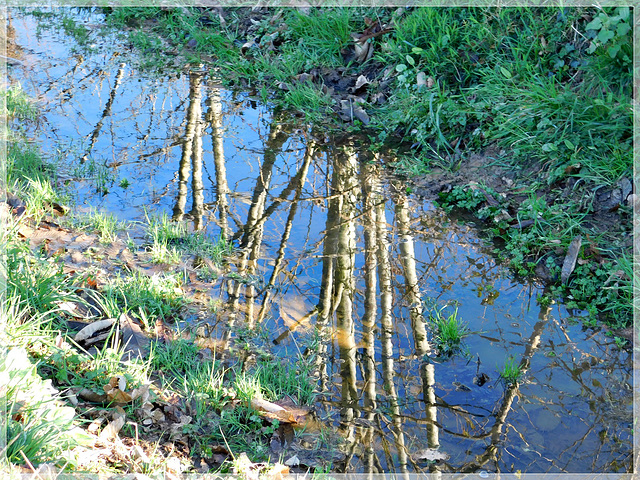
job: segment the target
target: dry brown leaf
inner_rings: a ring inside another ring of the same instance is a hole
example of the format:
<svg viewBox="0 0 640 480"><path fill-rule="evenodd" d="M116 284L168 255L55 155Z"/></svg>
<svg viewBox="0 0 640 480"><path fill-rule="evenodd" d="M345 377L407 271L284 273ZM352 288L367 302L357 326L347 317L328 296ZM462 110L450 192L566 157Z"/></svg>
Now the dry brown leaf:
<svg viewBox="0 0 640 480"><path fill-rule="evenodd" d="M370 122L370 118L366 112L358 103L354 103L353 108L353 115L365 125L366 125Z"/></svg>
<svg viewBox="0 0 640 480"><path fill-rule="evenodd" d="M144 405L148 401L149 395L149 390L150 384L145 384L135 389L131 392L131 396L132 400L136 400L136 399L140 398Z"/></svg>
<svg viewBox="0 0 640 480"><path fill-rule="evenodd" d="M581 246L582 238L580 234L573 239L568 248L568 250L564 260L561 272L561 283L566 284L569 278L575 267L577 259Z"/></svg>
<svg viewBox="0 0 640 480"><path fill-rule="evenodd" d="M283 480L285 476L289 475L290 471L289 467L285 465L278 462L269 469L266 473L266 478L269 480Z"/></svg>
<svg viewBox="0 0 640 480"><path fill-rule="evenodd" d="M96 403L105 403L107 400L107 394L98 394L91 390L86 388L82 388L78 393L78 396L85 400Z"/></svg>
<svg viewBox="0 0 640 480"><path fill-rule="evenodd" d="M102 320L94 322L88 325L81 330L75 335L74 340L78 343L87 341L90 338L97 336L97 334L106 330L108 334L116 320L113 318L109 318L111 319Z"/></svg>
<svg viewBox="0 0 640 480"><path fill-rule="evenodd" d="M361 75L357 78L354 90L355 92L364 86L370 84L370 81L364 75Z"/></svg>
<svg viewBox="0 0 640 480"><path fill-rule="evenodd" d="M125 422L125 413L121 409L115 411L113 415L113 419L102 431L99 436L99 440L104 441L112 441L116 439L120 430L124 426Z"/></svg>
<svg viewBox="0 0 640 480"><path fill-rule="evenodd" d="M125 349L123 358L130 358L134 357L145 358L148 353L150 345L150 339L143 333L141 328L134 322L132 318L125 313L122 313L119 318L119 322L123 344L125 345Z"/></svg>

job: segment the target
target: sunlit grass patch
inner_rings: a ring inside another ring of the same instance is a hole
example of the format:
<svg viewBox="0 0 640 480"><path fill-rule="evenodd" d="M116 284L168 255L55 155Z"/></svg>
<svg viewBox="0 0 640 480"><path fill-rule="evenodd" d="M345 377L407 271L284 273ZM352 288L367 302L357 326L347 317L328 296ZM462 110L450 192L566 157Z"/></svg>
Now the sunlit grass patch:
<svg viewBox="0 0 640 480"><path fill-rule="evenodd" d="M108 299L112 299L125 310L138 317L141 308L149 321L154 322L158 318L169 321L178 317L181 310L186 304L181 287L183 278L177 274L169 274L149 276L138 272L133 272L129 275L118 277L103 287L103 295Z"/></svg>
<svg viewBox="0 0 640 480"><path fill-rule="evenodd" d="M513 357L509 357L506 361L502 369L500 370L499 375L501 380L504 384L506 386L517 384L521 378L523 374L523 372L519 364L515 361Z"/></svg>
<svg viewBox="0 0 640 480"><path fill-rule="evenodd" d="M152 254L153 261L157 263L178 263L183 255L192 255L209 258L216 265L222 265L235 250L231 241L219 236L216 242L200 231L190 233L186 223L171 220L166 213L159 215L150 215L146 213L146 228L147 236L151 241L150 250Z"/></svg>
<svg viewBox="0 0 640 480"><path fill-rule="evenodd" d="M321 88L312 84L296 83L284 94L284 102L286 106L304 114L307 121L320 121L334 102L330 96L322 92Z"/></svg>
<svg viewBox="0 0 640 480"><path fill-rule="evenodd" d="M467 326L459 320L456 308L448 317L444 311L446 306L429 314L429 319L433 329L433 338L435 346L441 356L449 356L465 352L463 340L470 333Z"/></svg>
<svg viewBox="0 0 640 480"><path fill-rule="evenodd" d="M104 243L112 242L116 240L118 232L125 230L128 226L127 223L119 220L112 214L98 211L93 209L85 213L73 213L69 219L70 224L75 228L84 229L98 233L100 236L100 241Z"/></svg>
<svg viewBox="0 0 640 480"><path fill-rule="evenodd" d="M20 305L20 310L28 311L31 315L44 314L50 322L57 317L57 306L60 302L79 298L75 292L76 287L73 280L62 272L62 266L49 260L37 257L32 254L25 243L14 241L8 241L4 240L2 246L6 255L5 260L6 295L8 300L15 299Z"/></svg>
<svg viewBox="0 0 640 480"><path fill-rule="evenodd" d="M25 119L34 120L38 113L38 108L34 100L25 93L19 84L14 84L1 91L5 101L5 110L4 114L10 119Z"/></svg>
<svg viewBox="0 0 640 480"><path fill-rule="evenodd" d="M18 348L7 349L3 346L0 350L0 408L7 414L6 433L6 443L1 453L9 462L22 465L27 458L33 465L49 461L60 461L64 453L76 446L89 443L92 439L75 426L75 409L63 406L55 397L58 392L52 386L50 380L42 380L36 372L36 367L29 359L25 350Z"/></svg>

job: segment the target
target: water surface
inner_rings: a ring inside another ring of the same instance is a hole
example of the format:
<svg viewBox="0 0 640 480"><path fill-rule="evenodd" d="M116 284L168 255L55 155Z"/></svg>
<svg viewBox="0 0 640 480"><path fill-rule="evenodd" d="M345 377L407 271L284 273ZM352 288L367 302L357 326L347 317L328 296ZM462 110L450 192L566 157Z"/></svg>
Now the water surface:
<svg viewBox="0 0 640 480"><path fill-rule="evenodd" d="M213 290L228 312L207 318L218 336L230 335L229 325L245 324L266 329L277 353L284 357L303 351L312 339L320 339L317 408L322 421L339 429L346 441L347 458L334 466L344 472L417 472L435 470L446 472L630 472L632 436L631 356L602 334L586 329L562 305L540 306L541 286L514 279L493 257L474 229L451 218L428 201L408 194L405 183L389 174L383 165L392 158L368 150L366 140L352 136L332 137L313 129L291 114L275 112L248 93L223 90L209 68L157 73L141 71L125 42L104 34L83 47L55 29L38 29L38 20L17 10L9 10L22 64L9 69L9 77L38 99L43 115L36 132L46 154L65 165L59 181L72 190L80 209L90 207L113 213L123 220L143 220L146 214L165 214L215 238L222 235L233 238L241 253L232 267L243 281L220 282ZM438 357L426 318L439 308L468 324L467 356ZM510 386L499 383L499 371L510 358L526 371L522 383ZM102 16L82 11L76 19L89 25L101 24ZM433 448L447 456L434 466L425 460ZM472 380L484 373L489 379L480 386Z"/></svg>

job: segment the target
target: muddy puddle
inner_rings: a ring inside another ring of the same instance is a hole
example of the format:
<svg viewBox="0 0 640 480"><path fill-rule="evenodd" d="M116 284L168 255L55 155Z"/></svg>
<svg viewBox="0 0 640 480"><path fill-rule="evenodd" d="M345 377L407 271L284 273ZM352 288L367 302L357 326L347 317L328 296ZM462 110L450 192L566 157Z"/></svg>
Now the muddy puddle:
<svg viewBox="0 0 640 480"><path fill-rule="evenodd" d="M291 115L276 113L248 92L229 92L218 85L209 70L156 73L140 72L126 44L110 36L97 37L82 48L58 30L38 27L38 20L17 10L9 10L20 64L9 67L9 79L37 98L43 114L36 134L46 154L64 163L59 179L75 194L78 209L96 208L130 221L143 220L147 213L165 214L215 238L224 233L242 252L231 267L233 272L209 291L228 311L205 318L214 336L224 339L230 325L260 326L267 332L272 349L283 357L296 355L314 342L319 343L318 398L316 408L322 421L339 429L345 440L346 457L333 466L343 472L415 472L438 470L445 472L630 472L632 435L631 353L617 349L612 338L582 328L575 315L559 304L544 308L536 302L542 287L516 280L496 263L474 229L451 218L428 201L411 195L402 181L388 175L383 166L390 158L368 151L366 138L332 137L312 129ZM456 314L472 333L466 338L467 355L439 357L426 318L443 307L446 315ZM499 373L510 360L525 371L517 387L499 382ZM103 18L83 11L76 14L79 22L98 26Z"/></svg>

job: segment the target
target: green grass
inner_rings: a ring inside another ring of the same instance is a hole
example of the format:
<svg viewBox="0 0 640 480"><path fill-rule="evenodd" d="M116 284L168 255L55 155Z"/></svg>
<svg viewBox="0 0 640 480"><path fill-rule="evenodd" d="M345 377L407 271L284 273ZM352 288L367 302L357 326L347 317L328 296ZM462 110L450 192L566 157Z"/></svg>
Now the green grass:
<svg viewBox="0 0 640 480"><path fill-rule="evenodd" d="M171 274L155 275L150 277L142 273L133 272L130 274L117 277L104 286L102 293L107 301L112 300L124 310L137 317L143 316L153 322L158 318L168 321L173 321L180 315L180 311L187 303L180 288L183 280L179 274Z"/></svg>
<svg viewBox="0 0 640 480"><path fill-rule="evenodd" d="M127 223L119 220L112 214L92 210L83 214L74 213L69 218L69 225L80 230L87 230L99 234L101 243L110 243L116 240L118 232L125 230L128 226Z"/></svg>
<svg viewBox="0 0 640 480"><path fill-rule="evenodd" d="M516 362L513 357L509 357L506 361L502 369L500 370L499 375L500 379L506 387L507 386L517 384L520 380L523 374L523 372L520 367Z"/></svg>
<svg viewBox="0 0 640 480"><path fill-rule="evenodd" d="M27 458L33 465L51 461L63 463L63 455L75 446L90 443L91 438L76 427L74 408L61 406L55 399L57 391L51 387L51 383L39 377L25 350L21 348L7 349L3 346L0 350L0 408L7 414L6 433L6 443L1 452L8 462L16 464L23 464Z"/></svg>
<svg viewBox="0 0 640 480"><path fill-rule="evenodd" d="M617 239L592 227L587 229L583 222L586 212L574 202L554 202L549 205L543 196L539 198L531 192L526 200L511 205L496 192L487 187L482 187L488 194L499 201L499 206L482 206L486 199L478 189L456 186L449 192L440 195L440 205L449 211L454 207L466 210L487 221L486 235L494 241L496 255L519 276L533 275L540 264L544 264L549 271L551 286L548 295L552 298L562 298L568 308L586 310L589 315L585 320L590 326L598 320L603 321L613 328L625 328L632 320L632 306L630 300L633 296L632 269L629 252L617 244ZM570 243L579 234L584 240L579 258L584 264L578 264L566 285L561 283L560 274L564 257ZM511 228L506 220L496 220L502 210L514 210L518 211L515 217L518 222L534 221L528 228ZM595 261L591 247L598 251L607 261ZM531 191L537 190L534 184Z"/></svg>
<svg viewBox="0 0 640 480"><path fill-rule="evenodd" d="M34 315L43 314L51 321L56 320L58 310L57 306L59 302L78 299L73 280L63 273L61 265L33 255L24 243L5 238L3 244L6 256L5 265L6 291L7 299L18 299L22 310Z"/></svg>
<svg viewBox="0 0 640 480"><path fill-rule="evenodd" d="M187 431L199 432L194 438L197 451L206 454L208 446L213 443L228 444L233 452L246 452L253 462L268 460L268 440L278 426L276 422L268 422L250 407L251 399L262 399L273 402L288 396L297 400L302 406L313 403L315 386L310 378L310 368L301 358L294 365L286 365L265 357L259 357L255 366L244 372L240 364L224 369L214 358L194 361L198 356L198 348L189 340L179 339L169 343L155 345L152 355L151 366L161 377L165 387L173 390L190 402L197 413L192 424L186 427Z"/></svg>
<svg viewBox="0 0 640 480"><path fill-rule="evenodd" d="M39 111L37 106L33 100L25 93L19 84L14 84L2 90L2 95L4 98L4 113L9 119L28 120L35 120Z"/></svg>
<svg viewBox="0 0 640 480"><path fill-rule="evenodd" d="M320 121L323 115L326 115L329 109L334 102L332 98L321 91L318 87L301 83L292 85L285 94L283 99L285 108L289 108L305 115L305 120L309 122Z"/></svg>
<svg viewBox="0 0 640 480"><path fill-rule="evenodd" d="M221 237L214 241L201 231L189 232L186 222L177 222L170 219L164 212L160 215L146 215L146 231L150 242L151 250L154 261L158 263L177 263L183 255L192 255L209 258L215 265L221 265L226 262L227 258L233 254L234 248L231 242Z"/></svg>
<svg viewBox="0 0 640 480"><path fill-rule="evenodd" d="M463 340L470 333L467 326L459 320L456 308L448 317L444 312L446 307L438 310L434 310L428 317L433 329L433 340L436 348L441 356L449 356L465 352Z"/></svg>

